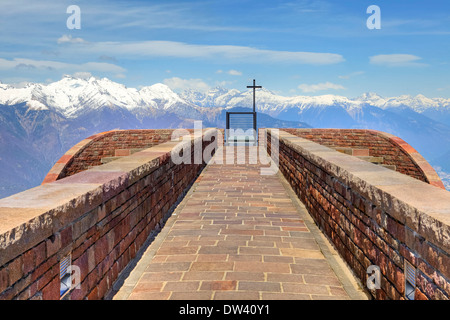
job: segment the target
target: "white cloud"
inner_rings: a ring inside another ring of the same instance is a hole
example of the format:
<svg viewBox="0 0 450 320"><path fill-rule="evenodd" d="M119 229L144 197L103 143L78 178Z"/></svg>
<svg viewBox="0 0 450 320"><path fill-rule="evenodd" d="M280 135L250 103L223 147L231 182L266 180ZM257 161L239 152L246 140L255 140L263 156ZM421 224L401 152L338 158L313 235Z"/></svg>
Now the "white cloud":
<svg viewBox="0 0 450 320"><path fill-rule="evenodd" d="M217 81L215 84L215 86L222 87L226 87L233 84L235 82L233 81Z"/></svg>
<svg viewBox="0 0 450 320"><path fill-rule="evenodd" d="M101 62L89 62L81 64L74 64L62 62L45 60L38 60L19 58L15 58L11 60L0 58L0 70L16 69L21 68L25 68L31 70L45 70L50 71L61 70L67 73L80 72L93 72L91 71L105 72L122 73L126 71L125 69L119 66L113 64Z"/></svg>
<svg viewBox="0 0 450 320"><path fill-rule="evenodd" d="M328 53L285 51L259 49L245 46L223 45L201 45L170 41L141 41L139 42L90 42L88 46L69 48L74 51L90 53L103 54L112 52L116 55L151 57L164 57L187 58L210 59L217 61L223 60L244 61L248 62L265 63L269 62L320 65L334 64L346 61L340 54Z"/></svg>
<svg viewBox="0 0 450 320"><path fill-rule="evenodd" d="M70 35L64 35L57 39L57 43L59 44L66 43L86 43L86 41L84 39L80 38L72 38L72 36Z"/></svg>
<svg viewBox="0 0 450 320"><path fill-rule="evenodd" d="M83 79L88 79L92 77L92 74L89 72L75 72L73 75L73 77Z"/></svg>
<svg viewBox="0 0 450 320"><path fill-rule="evenodd" d="M209 90L210 86L200 79L182 79L178 77L174 77L172 78L164 79L163 82L165 84L173 90L176 91L181 91L190 89L203 92Z"/></svg>
<svg viewBox="0 0 450 320"><path fill-rule="evenodd" d="M445 91L450 90L450 85L446 85L448 86L441 87L436 89L436 91Z"/></svg>
<svg viewBox="0 0 450 320"><path fill-rule="evenodd" d="M216 71L216 74L222 74L224 73L235 76L241 76L242 74L242 72L235 70L232 69L228 71L224 71L219 69L219 70Z"/></svg>
<svg viewBox="0 0 450 320"><path fill-rule="evenodd" d="M417 62L423 58L414 55L408 54L388 54L384 55L378 55L370 57L370 63L375 65L379 65L393 67L406 67L411 66L409 67L420 66L424 66L428 65L423 63Z"/></svg>
<svg viewBox="0 0 450 320"><path fill-rule="evenodd" d="M230 75L237 76L241 76L242 74L242 72L235 70L229 70L227 73Z"/></svg>
<svg viewBox="0 0 450 320"><path fill-rule="evenodd" d="M117 65L109 63L92 62L88 62L78 65L83 69L102 72L111 72L122 73L126 71L127 70ZM71 65L74 66L78 66L76 65Z"/></svg>
<svg viewBox="0 0 450 320"><path fill-rule="evenodd" d="M328 90L332 89L333 90L337 90L346 89L342 85L334 84L330 82L324 82L326 83L312 84L302 84L297 87L306 93L311 93L319 91Z"/></svg>

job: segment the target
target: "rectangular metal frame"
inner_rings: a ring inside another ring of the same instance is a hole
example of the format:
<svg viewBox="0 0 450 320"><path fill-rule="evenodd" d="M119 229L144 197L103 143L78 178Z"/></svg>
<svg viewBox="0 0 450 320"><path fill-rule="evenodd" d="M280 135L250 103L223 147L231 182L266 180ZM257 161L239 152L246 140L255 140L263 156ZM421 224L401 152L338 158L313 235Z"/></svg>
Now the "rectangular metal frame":
<svg viewBox="0 0 450 320"><path fill-rule="evenodd" d="M230 127L230 115L235 114L248 114L253 115L253 122L254 138L255 144L257 141L258 136L257 133L257 123L256 112L226 112L226 132L225 130L226 138L226 142L229 143L228 135Z"/></svg>

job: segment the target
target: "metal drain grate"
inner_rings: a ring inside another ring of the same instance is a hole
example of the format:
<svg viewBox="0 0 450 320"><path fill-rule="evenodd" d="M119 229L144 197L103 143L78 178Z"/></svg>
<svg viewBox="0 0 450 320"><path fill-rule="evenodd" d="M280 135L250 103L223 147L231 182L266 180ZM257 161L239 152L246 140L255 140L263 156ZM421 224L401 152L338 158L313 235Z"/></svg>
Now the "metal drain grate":
<svg viewBox="0 0 450 320"><path fill-rule="evenodd" d="M414 300L414 297L416 285L416 269L409 262L405 261L405 270L404 268L405 274L405 297L409 300Z"/></svg>
<svg viewBox="0 0 450 320"><path fill-rule="evenodd" d="M71 288L72 283L71 278L70 265L71 267L71 256L70 254L64 258L60 261L60 297L62 298Z"/></svg>

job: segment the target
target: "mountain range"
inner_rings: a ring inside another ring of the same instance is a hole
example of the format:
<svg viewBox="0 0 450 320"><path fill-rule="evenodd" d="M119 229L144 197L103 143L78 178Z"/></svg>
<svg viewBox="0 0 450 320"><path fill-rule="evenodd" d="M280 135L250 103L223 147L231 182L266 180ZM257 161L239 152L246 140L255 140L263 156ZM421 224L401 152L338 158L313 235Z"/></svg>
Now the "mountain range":
<svg viewBox="0 0 450 320"><path fill-rule="evenodd" d="M450 190L450 99L440 98L429 98L419 94L415 96L403 95L396 97L383 97L375 93L367 93L355 98L333 95L309 96L296 96L290 97L280 96L264 88L257 91L257 110L280 120L294 120L303 122L315 128L339 128L374 129L390 133L402 138L422 154L438 172L446 187ZM202 107L217 108L252 107L252 91L241 92L235 89L231 90L220 88L215 88L203 94L192 90L179 94L184 99Z"/></svg>
<svg viewBox="0 0 450 320"><path fill-rule="evenodd" d="M93 134L114 129L164 128L193 127L193 120L203 120L203 126L225 127L225 111L251 109L253 92L218 87L205 92L190 90L177 94L164 84L156 84L135 89L105 78L81 78L66 76L59 81L47 84L31 83L19 87L0 83L0 198L16 193L40 184L50 168L68 149L81 140ZM450 104L450 99L428 98L422 95L385 98L373 93L368 93L356 98L332 95L283 97L263 88L257 91L256 100L259 127L369 128L388 132L400 137L412 145L436 168L446 184L450 187Z"/></svg>

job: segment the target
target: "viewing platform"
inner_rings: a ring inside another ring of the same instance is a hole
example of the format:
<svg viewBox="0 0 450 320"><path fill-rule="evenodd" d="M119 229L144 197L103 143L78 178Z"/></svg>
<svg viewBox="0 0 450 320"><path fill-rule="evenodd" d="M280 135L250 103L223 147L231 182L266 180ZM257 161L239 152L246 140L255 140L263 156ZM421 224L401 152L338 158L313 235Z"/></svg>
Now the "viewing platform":
<svg viewBox="0 0 450 320"><path fill-rule="evenodd" d="M198 130L114 130L88 137L67 151L49 172L41 185L0 200L0 299L7 300L184 299L216 300L325 299L383 299L448 300L450 296L450 195L431 166L417 151L399 137L373 130L339 129L259 129L258 146L226 146L223 140L223 129L210 128Z"/></svg>
<svg viewBox="0 0 450 320"><path fill-rule="evenodd" d="M224 158L219 165L215 158L204 169L182 202L168 220L161 232L138 260L135 267L118 287L113 299L142 299L146 300L163 299L202 299L244 300L293 299L300 300L323 299L367 299L348 269L314 224L303 205L299 202L286 180L280 174L260 175L261 163L255 158L250 162L249 155L258 155L257 147L245 147L246 156L244 164L237 164L237 154L233 164L226 164ZM223 159L232 147L225 147L217 152Z"/></svg>

